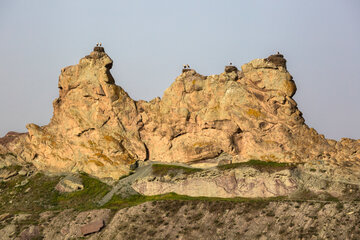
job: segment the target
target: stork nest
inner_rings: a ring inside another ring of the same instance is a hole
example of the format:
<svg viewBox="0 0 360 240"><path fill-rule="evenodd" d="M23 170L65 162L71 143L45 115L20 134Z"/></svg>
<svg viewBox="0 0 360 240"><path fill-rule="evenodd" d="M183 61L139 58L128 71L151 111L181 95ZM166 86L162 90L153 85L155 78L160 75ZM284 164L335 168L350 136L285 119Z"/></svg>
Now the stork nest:
<svg viewBox="0 0 360 240"><path fill-rule="evenodd" d="M286 60L282 54L274 54L276 55L271 55L267 58L265 59L266 61L274 63L277 67L281 66L285 68L286 70Z"/></svg>

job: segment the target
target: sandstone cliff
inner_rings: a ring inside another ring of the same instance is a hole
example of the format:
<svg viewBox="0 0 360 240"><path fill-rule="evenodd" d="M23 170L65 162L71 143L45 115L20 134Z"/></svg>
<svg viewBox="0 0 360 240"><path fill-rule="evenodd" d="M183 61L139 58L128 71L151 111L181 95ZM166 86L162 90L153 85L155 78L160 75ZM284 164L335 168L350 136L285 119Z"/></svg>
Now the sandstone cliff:
<svg viewBox="0 0 360 240"><path fill-rule="evenodd" d="M296 85L286 68L286 61L282 55L273 55L265 59L256 59L242 66L240 70L233 66L228 66L220 75L202 76L194 70L184 71L165 92L162 98L156 98L149 102L132 100L122 88L116 85L110 71L113 62L101 47L96 47L90 55L81 59L79 64L62 69L59 81L59 97L53 102L54 114L49 125L41 127L34 124L27 124L28 134L21 135L3 145L1 151L15 153L19 161L32 163L39 169L56 172L83 171L101 178L109 177L115 179L129 172L129 165L138 160L154 160L164 162L179 162L202 167L209 167L224 163L244 162L250 159L279 162L313 162L324 161L329 164L345 166L349 168L358 169L360 156L360 140L344 139L338 142L326 139L304 123L302 115L292 97L296 91Z"/></svg>
<svg viewBox="0 0 360 240"><path fill-rule="evenodd" d="M37 168L54 172L83 171L102 178L109 177L116 178L128 172L128 166L137 159L145 160L146 156L146 149L140 138L137 125L140 120L135 103L122 88L114 84L114 80L110 73L112 61L102 48L95 48L91 54L81 59L78 65L62 68L59 80L59 97L53 103L54 113L49 125L42 127L32 124L26 125L30 133L24 138L9 144L8 148L17 154L19 158L34 164Z"/></svg>

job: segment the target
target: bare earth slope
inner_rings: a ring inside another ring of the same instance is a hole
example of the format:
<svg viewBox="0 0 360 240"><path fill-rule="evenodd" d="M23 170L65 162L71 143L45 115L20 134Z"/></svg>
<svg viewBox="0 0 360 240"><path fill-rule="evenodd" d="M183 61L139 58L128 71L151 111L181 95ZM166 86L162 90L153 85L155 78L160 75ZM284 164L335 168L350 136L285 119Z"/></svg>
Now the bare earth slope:
<svg viewBox="0 0 360 240"><path fill-rule="evenodd" d="M246 202L242 203L228 202L186 201L161 201L157 202L150 202L117 211L114 216L109 209L92 210L83 212L79 212L72 210L66 210L60 213L48 212L40 214L38 225L30 225L16 237L14 233L19 226L25 222L29 222L30 215L20 214L8 217L4 220L0 220L0 224L6 222L6 226L0 229L1 240L14 239L18 240L27 239L63 240L68 239L131 239L135 240L172 239L182 239L186 240L199 239L209 240L228 239L354 239L360 239L360 232L358 228L360 222L359 203L353 203L289 202ZM99 232L83 237L81 228L87 224L102 218L106 226Z"/></svg>
<svg viewBox="0 0 360 240"><path fill-rule="evenodd" d="M347 239L356 239L360 237L360 232L355 226L360 223L360 216L358 210L359 205L352 204L338 205L334 203L329 204L321 203L274 202L266 203L262 202L244 203L220 202L182 201L164 201L143 204L138 206L118 211L107 227L103 232L90 238L91 239L189 239L207 239L211 240L224 239Z"/></svg>

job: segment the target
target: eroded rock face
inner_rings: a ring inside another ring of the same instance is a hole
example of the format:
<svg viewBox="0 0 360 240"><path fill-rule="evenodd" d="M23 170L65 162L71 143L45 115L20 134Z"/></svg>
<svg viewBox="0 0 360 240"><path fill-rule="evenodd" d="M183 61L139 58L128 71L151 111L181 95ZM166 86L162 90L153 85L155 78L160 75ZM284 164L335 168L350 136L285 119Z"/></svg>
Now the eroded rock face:
<svg viewBox="0 0 360 240"><path fill-rule="evenodd" d="M137 159L143 160L147 157L145 147L139 136L138 129L139 116L134 102L123 89L114 84L114 80L110 73L112 61L102 50L98 48L88 56L80 60L79 64L61 69L59 80L59 97L53 102L54 113L49 125L42 127L32 124L27 125L29 135L18 144L14 144L13 148L19 157L31 162L39 169L56 172L83 171L102 178L110 177L115 179L128 172L128 165L132 163ZM15 147L19 145L25 146L19 150Z"/></svg>
<svg viewBox="0 0 360 240"><path fill-rule="evenodd" d="M342 201L352 201L360 198L359 174L347 168L334 167L334 165L325 163L317 164L314 162L310 162L303 164L281 164L273 166L259 161L259 165L250 162L246 163L224 165L213 168L204 169L190 168L179 169L179 165L152 165L152 171L144 175L140 175L131 184L132 188L139 193L143 195L159 195L171 193L196 197L204 196L209 197L234 198L234 197L253 198L285 197L290 199L299 200L310 199L327 200L335 198Z"/></svg>
<svg viewBox="0 0 360 240"><path fill-rule="evenodd" d="M240 72L235 66L228 66L220 75L202 76L190 68L183 72L165 92L162 99L156 98L151 101L133 101L123 89L115 84L110 72L112 61L100 46L88 56L80 60L79 64L62 69L59 81L59 97L53 102L54 114L49 125L42 127L32 124L27 125L29 132L13 139L0 148L2 154L7 151L15 153L20 161L31 162L39 169L56 172L81 171L103 178L109 177L115 179L129 172L129 166L137 160L153 160L165 162L178 162L206 167L218 164L217 160L222 153L230 156L229 162L242 162L251 159L282 162L304 162L321 160L334 164L357 168L360 161L360 140L344 139L338 142L326 139L305 124L302 115L292 97L296 91L296 86L286 67L286 61L281 54L271 56L265 59L256 59L242 66Z"/></svg>
<svg viewBox="0 0 360 240"><path fill-rule="evenodd" d="M297 179L290 170L286 169L274 173L268 172L263 172L250 167L245 168L228 171L224 171L210 170L181 178L173 179L169 176L161 178L151 176L148 178L139 179L132 184L132 187L141 194L146 195L158 195L173 192L180 195L184 195L196 197L200 196L209 197L214 197L231 198L236 197L259 198L286 196L290 195L298 189Z"/></svg>
<svg viewBox="0 0 360 240"><path fill-rule="evenodd" d="M255 159L285 162L302 162L317 158L320 154L323 159L335 161L335 150L324 137L306 126L295 101L291 97L296 93L296 87L291 75L286 71L285 59L280 55L275 55L265 59L256 59L242 66L242 71L227 67L225 72L219 75L203 76L193 70L182 73L165 92L162 99L157 98L149 102L139 101L137 105L144 125L140 130L140 134L148 149L150 159L169 162L180 162L192 164L196 164L218 156L223 152L227 153L233 156L232 162L244 161Z"/></svg>

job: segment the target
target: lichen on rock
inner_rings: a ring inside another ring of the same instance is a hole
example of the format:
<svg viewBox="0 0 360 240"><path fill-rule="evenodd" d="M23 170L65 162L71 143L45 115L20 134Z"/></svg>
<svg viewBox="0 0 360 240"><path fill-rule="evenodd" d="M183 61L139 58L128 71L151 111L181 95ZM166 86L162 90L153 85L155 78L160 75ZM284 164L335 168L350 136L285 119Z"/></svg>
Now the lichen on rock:
<svg viewBox="0 0 360 240"><path fill-rule="evenodd" d="M79 64L61 69L59 80L59 97L53 102L54 114L49 124L43 127L32 124L27 125L29 136L23 141L24 148L20 157L31 162L40 169L56 172L66 172L83 171L102 178L110 177L115 179L129 172L128 166L137 159L144 160L146 156L146 149L138 134L138 113L134 102L123 89L116 85L110 71L112 64L111 58L100 48L96 48L91 54L81 59Z"/></svg>
<svg viewBox="0 0 360 240"><path fill-rule="evenodd" d="M102 47L96 47L91 54L81 59L77 65L62 68L59 80L59 97L53 101L54 113L49 124L41 127L34 124L27 124L28 134L21 135L1 145L1 152L12 151L22 162L31 162L39 169L55 172L71 172L82 171L98 177L117 179L130 171L129 166L138 160L153 160L165 162L178 162L205 167L214 166L220 154L228 154L230 162L243 162L252 159L280 162L307 162L320 159L339 166L346 162L349 167L358 167L360 156L360 140L343 140L339 142L327 139L306 125L301 113L292 97L296 91L296 85L286 67L286 61L281 53L264 59L256 59L242 66L240 71L234 66L227 66L224 72L218 75L204 76L191 69L182 73L164 93L163 97L148 101L134 101L121 87L117 86L110 72L113 62Z"/></svg>

